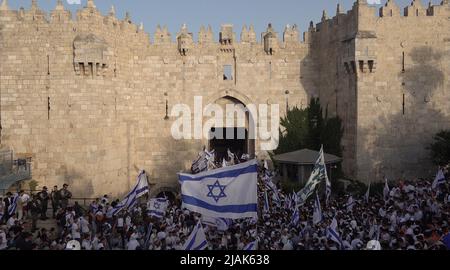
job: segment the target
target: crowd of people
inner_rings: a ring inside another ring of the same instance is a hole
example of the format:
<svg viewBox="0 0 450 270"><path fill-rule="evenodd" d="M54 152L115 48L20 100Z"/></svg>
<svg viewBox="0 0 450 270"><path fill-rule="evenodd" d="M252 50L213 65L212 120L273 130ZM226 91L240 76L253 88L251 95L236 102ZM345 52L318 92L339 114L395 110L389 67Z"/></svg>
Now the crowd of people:
<svg viewBox="0 0 450 270"><path fill-rule="evenodd" d="M382 250L444 250L449 248L450 195L449 172L445 170L447 181L436 188L432 188L432 181L417 178L413 181L400 181L390 188L387 197L375 194L366 195L358 194L339 196L333 194L327 202L324 197L320 202L322 215L319 222L313 222L313 216L316 209L314 198L309 199L306 204L296 207L294 195L285 193L273 181L273 173L261 166L258 173L258 190L259 202L258 219L251 219L228 221L225 226L217 226L204 222L203 226L208 244L206 250L243 250L251 243L255 243L258 250L361 250L368 249L367 243L375 241ZM55 188L49 195L45 187L37 194L31 196L21 191L18 198L19 202L16 211L10 216L6 211L13 195L9 193L0 205L3 215L0 230L0 250L12 249L27 250L57 250L72 249L93 250L182 250L187 239L198 222L204 220L201 215L182 208L180 196L171 201L167 200L167 208L161 218L150 215L147 195L141 198L141 203L130 209L126 209L113 216L113 210L120 200L111 201L107 195L95 200L85 209L75 202L70 204L71 194L66 184L62 189ZM48 201L51 202L56 226L50 229L36 227L37 219L46 219ZM333 220L337 221L336 231L339 241L328 236L328 229ZM27 229L26 224L31 220L31 230Z"/></svg>

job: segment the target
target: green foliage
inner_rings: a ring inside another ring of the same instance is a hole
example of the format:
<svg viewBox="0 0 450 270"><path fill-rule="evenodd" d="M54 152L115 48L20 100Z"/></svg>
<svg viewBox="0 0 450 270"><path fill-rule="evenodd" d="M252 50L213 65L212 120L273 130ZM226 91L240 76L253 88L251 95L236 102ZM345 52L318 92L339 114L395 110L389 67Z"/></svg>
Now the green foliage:
<svg viewBox="0 0 450 270"><path fill-rule="evenodd" d="M343 134L342 122L340 118L336 117L328 118L328 115L323 116L323 111L318 98L312 98L308 108L300 109L297 107L291 108L287 113L285 117L281 118L280 123L281 124L279 145L278 149L273 152L277 155L306 148L313 150L319 150L322 144L324 147L324 151L328 153L340 156L342 155L341 141Z"/></svg>
<svg viewBox="0 0 450 270"><path fill-rule="evenodd" d="M434 142L430 145L429 149L431 152L431 157L433 161L434 164L440 166L444 166L450 164L450 130L446 130L438 133L434 136Z"/></svg>

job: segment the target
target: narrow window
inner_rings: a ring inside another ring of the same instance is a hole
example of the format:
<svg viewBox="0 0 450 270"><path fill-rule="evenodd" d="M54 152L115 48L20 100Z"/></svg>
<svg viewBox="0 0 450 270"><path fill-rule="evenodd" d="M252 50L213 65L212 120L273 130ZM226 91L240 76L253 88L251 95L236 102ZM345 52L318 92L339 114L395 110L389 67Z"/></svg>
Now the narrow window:
<svg viewBox="0 0 450 270"><path fill-rule="evenodd" d="M405 52L402 52L402 73L406 72L405 71Z"/></svg>
<svg viewBox="0 0 450 270"><path fill-rule="evenodd" d="M224 65L223 68L223 79L224 81L233 80L233 72L232 65Z"/></svg>
<svg viewBox="0 0 450 270"><path fill-rule="evenodd" d="M50 112L51 108L50 97L48 97L48 121L50 118Z"/></svg>
<svg viewBox="0 0 450 270"><path fill-rule="evenodd" d="M272 79L272 62L269 62L268 69L269 75L269 79Z"/></svg>
<svg viewBox="0 0 450 270"><path fill-rule="evenodd" d="M402 108L403 114L404 116L405 114L405 94L403 94Z"/></svg>
<svg viewBox="0 0 450 270"><path fill-rule="evenodd" d="M370 73L374 72L373 71L374 64L374 60L369 60L368 63L368 65Z"/></svg>
<svg viewBox="0 0 450 270"><path fill-rule="evenodd" d="M359 61L359 68L361 72L364 72L364 61Z"/></svg>
<svg viewBox="0 0 450 270"><path fill-rule="evenodd" d="M50 64L50 57L51 56L47 55L47 75L50 75L50 66L49 68Z"/></svg>

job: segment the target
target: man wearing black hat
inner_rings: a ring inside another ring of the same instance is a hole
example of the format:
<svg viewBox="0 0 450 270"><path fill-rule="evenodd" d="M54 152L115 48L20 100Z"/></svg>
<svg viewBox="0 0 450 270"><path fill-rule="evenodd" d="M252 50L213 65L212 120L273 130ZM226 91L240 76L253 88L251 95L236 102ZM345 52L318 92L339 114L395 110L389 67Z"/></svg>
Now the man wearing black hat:
<svg viewBox="0 0 450 270"><path fill-rule="evenodd" d="M6 197L3 201L4 201L4 210L3 221L6 222L7 222L10 217L9 212L9 208L12 203L13 203L13 199L12 194L11 192L7 192Z"/></svg>
<svg viewBox="0 0 450 270"><path fill-rule="evenodd" d="M41 220L45 220L49 218L46 215L48 206L49 196L48 192L46 191L48 190L46 186L44 186L42 190L42 191L37 194L40 202L41 208Z"/></svg>

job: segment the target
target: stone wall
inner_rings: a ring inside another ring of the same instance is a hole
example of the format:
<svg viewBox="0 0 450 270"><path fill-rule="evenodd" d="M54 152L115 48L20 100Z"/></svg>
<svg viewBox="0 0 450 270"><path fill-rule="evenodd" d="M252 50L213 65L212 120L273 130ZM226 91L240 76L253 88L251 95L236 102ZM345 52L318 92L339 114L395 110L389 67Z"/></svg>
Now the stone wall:
<svg viewBox="0 0 450 270"><path fill-rule="evenodd" d="M298 29L289 26L284 33L284 40L272 40L271 49L257 41L253 28L244 28L240 43L232 35L229 41L225 34L230 31L229 27L222 28L223 38L220 42L212 41L212 32L201 28L199 43L193 42L186 26L174 39L165 28L158 27L152 41L142 27L134 25L128 16L123 20L116 19L113 9L107 17L99 13L91 0L87 6L78 12L75 20L59 4L49 17L35 6L28 10L13 11L3 7L0 13L0 76L2 132L2 144L11 146L16 153L33 156L33 176L42 186L69 183L75 195L89 197L103 194L120 195L128 191L140 169L147 170L153 190L178 186L176 173L189 168L202 146L207 144L206 140L188 140L174 141L169 130L175 118L166 119L166 103L169 110L176 104L184 103L193 108L194 96L203 96L204 106L227 96L235 98L244 104L280 104L283 115L287 98L290 105L306 106L308 98L307 91L313 91L313 81L301 79L300 74L314 74L313 63L308 59L309 45L298 40ZM233 80L223 81L223 65L232 65L234 74ZM265 156L256 142L256 155Z"/></svg>

